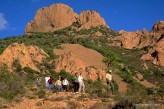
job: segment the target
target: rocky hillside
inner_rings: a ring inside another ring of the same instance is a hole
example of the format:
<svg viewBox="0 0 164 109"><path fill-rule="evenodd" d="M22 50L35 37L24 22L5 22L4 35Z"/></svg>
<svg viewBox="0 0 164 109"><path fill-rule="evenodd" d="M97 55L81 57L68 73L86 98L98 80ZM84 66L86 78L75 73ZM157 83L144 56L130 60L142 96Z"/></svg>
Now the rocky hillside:
<svg viewBox="0 0 164 109"><path fill-rule="evenodd" d="M103 18L95 11L85 11L81 13L78 15L74 12L72 8L64 4L62 4L58 3L60 4L55 4L48 7L46 7L39 9L36 13L34 20L29 22L26 27L25 31L26 33L33 32L47 32L51 31L52 32L56 30L62 29L69 26L73 25L73 23L77 23L80 27L81 30L83 28L88 29L95 26L99 26L101 25L107 27L107 26Z"/></svg>
<svg viewBox="0 0 164 109"><path fill-rule="evenodd" d="M14 63L16 60L19 61L19 62L23 69L25 67L30 67L30 68L35 70L38 71L40 70L35 66L34 62L41 63L42 61L43 60L48 57L48 54L46 53L41 49L36 46L32 45L28 46L26 46L22 43L23 44L13 43L9 45L3 52L0 56L0 63L7 65L7 67L11 70L13 69Z"/></svg>
<svg viewBox="0 0 164 109"><path fill-rule="evenodd" d="M164 21L159 21L155 23L151 31L149 32L145 29L144 29L140 32L141 31L129 32L123 31L123 30L119 32L121 35L113 39L114 40L116 40L115 45L120 46L124 47L122 48L133 49L143 49L141 48L147 49L145 48L149 49L147 55L145 55L141 58L144 60L150 60L155 64L162 66L164 66L164 62L163 53L164 53L163 48L163 42L164 26ZM156 55L153 55L154 54Z"/></svg>

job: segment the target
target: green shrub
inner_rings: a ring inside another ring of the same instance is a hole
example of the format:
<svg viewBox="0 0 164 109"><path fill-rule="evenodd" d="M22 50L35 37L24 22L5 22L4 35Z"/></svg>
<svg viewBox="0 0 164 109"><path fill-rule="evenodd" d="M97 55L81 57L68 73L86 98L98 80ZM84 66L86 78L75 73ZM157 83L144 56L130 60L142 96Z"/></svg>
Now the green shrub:
<svg viewBox="0 0 164 109"><path fill-rule="evenodd" d="M148 88L146 90L148 95L153 95L154 93L154 91L152 89Z"/></svg>
<svg viewBox="0 0 164 109"><path fill-rule="evenodd" d="M15 69L15 72L19 73L22 69L22 65L21 67L19 60L18 59L14 60L14 61L12 65Z"/></svg>
<svg viewBox="0 0 164 109"><path fill-rule="evenodd" d="M37 94L39 98L44 98L46 94L46 92L45 91L41 89L41 90L38 91Z"/></svg>
<svg viewBox="0 0 164 109"><path fill-rule="evenodd" d="M73 75L72 75L68 72L67 72L63 69L62 69L59 74L62 78L67 78L68 80L72 80L73 79Z"/></svg>
<svg viewBox="0 0 164 109"><path fill-rule="evenodd" d="M2 97L8 100L12 100L13 99L19 94L23 94L25 92L24 85L22 78L19 78L21 77L15 75L7 70L7 67L4 66L0 68L0 79L1 77L0 82L0 87L1 85L0 90L0 97Z"/></svg>
<svg viewBox="0 0 164 109"><path fill-rule="evenodd" d="M124 81L128 83L131 83L133 80L132 76L129 72L125 71L121 73L121 78L123 78L123 82Z"/></svg>
<svg viewBox="0 0 164 109"><path fill-rule="evenodd" d="M39 72L36 71L28 67L24 67L23 70L27 73L25 77L26 84L31 86L32 85L33 86L35 81L37 77L38 74L39 76Z"/></svg>

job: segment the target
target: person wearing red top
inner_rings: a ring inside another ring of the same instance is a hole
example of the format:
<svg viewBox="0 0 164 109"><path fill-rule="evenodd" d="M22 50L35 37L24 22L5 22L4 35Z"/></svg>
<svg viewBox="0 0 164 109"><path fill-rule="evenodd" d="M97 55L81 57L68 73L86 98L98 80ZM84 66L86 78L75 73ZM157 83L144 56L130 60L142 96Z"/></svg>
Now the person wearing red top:
<svg viewBox="0 0 164 109"><path fill-rule="evenodd" d="M50 79L48 81L49 85L48 89L49 87L49 90L53 90L52 89L53 80L51 76L50 75Z"/></svg>

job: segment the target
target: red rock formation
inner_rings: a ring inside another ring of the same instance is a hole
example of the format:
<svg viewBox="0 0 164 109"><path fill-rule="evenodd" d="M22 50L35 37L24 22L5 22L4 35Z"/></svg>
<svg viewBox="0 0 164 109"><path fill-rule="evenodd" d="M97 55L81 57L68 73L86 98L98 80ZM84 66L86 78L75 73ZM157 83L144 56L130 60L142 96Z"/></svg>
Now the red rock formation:
<svg viewBox="0 0 164 109"><path fill-rule="evenodd" d="M153 47L153 48L150 49L147 54L144 55L140 58L144 60L149 60L153 62L155 64L159 65L164 66L164 34L162 35L161 36L157 42Z"/></svg>
<svg viewBox="0 0 164 109"><path fill-rule="evenodd" d="M121 35L113 39L114 40L118 40L121 42L117 42L113 45L119 45L125 48L131 49L136 48L142 48L146 46L153 46L160 37L162 33L163 35L164 33L164 21L157 21L159 22L155 23L153 27L151 32L149 32L145 29L146 28L142 29L142 32L138 31L132 32L127 32L123 30L122 30L119 32Z"/></svg>
<svg viewBox="0 0 164 109"><path fill-rule="evenodd" d="M101 25L107 27L107 26L104 20L100 15L98 15L100 14L95 11L85 11L81 13L80 14L78 20L78 22L81 26L81 28L89 29L90 27L99 26Z"/></svg>
<svg viewBox="0 0 164 109"><path fill-rule="evenodd" d="M48 7L42 8L38 10L33 21L29 22L28 23L25 30L26 33L33 32L45 32L54 31L59 29L63 29L64 28L72 25L74 21L75 22L77 22L81 25L80 29L81 28L89 29L91 27L103 25L103 26L107 27L107 26L103 18L95 11L86 11L82 12L79 16L72 10L72 8L64 4L55 4Z"/></svg>
<svg viewBox="0 0 164 109"><path fill-rule="evenodd" d="M128 32L123 31L119 33L122 33L121 36L116 37L114 40L120 40L121 42L121 44L118 44L116 45L120 45L125 48L132 49L137 47L140 42L140 37L138 37L142 34L139 32L129 32Z"/></svg>
<svg viewBox="0 0 164 109"><path fill-rule="evenodd" d="M24 67L29 67L37 71L38 71L38 69L34 64L33 60L34 60L39 63L45 58L49 56L43 51L44 50L37 48L39 47L33 46L29 46L27 47L23 44L13 43L7 47L2 54L1 56L0 54L0 62L7 65L9 69L12 69L13 62L18 59L20 63L21 66Z"/></svg>
<svg viewBox="0 0 164 109"><path fill-rule="evenodd" d="M38 10L33 21L29 22L26 27L25 32L46 32L53 31L67 27L71 25L72 25L72 23L76 21L77 15L69 6L62 4L55 4L53 5L52 5L48 7L42 8Z"/></svg>
<svg viewBox="0 0 164 109"><path fill-rule="evenodd" d="M151 32L155 33L159 33L164 34L164 21L157 21L153 27Z"/></svg>

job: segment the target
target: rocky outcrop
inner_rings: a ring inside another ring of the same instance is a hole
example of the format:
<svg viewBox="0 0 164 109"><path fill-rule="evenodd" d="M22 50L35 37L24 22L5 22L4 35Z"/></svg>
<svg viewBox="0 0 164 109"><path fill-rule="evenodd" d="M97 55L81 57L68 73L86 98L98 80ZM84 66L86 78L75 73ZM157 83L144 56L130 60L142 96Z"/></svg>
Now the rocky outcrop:
<svg viewBox="0 0 164 109"><path fill-rule="evenodd" d="M81 73L82 73L83 77L86 79L90 79L96 81L94 80L98 80L98 78L105 80L105 70L99 69L97 69L91 66L87 66L87 64L85 63L77 57L71 52L67 52L63 54L61 54L60 58L56 59L55 62L55 71L57 72L61 72L59 71L63 69L66 70L68 72L72 72L70 73L74 75L76 72Z"/></svg>
<svg viewBox="0 0 164 109"><path fill-rule="evenodd" d="M153 27L151 32L155 33L159 33L164 34L164 21L157 21Z"/></svg>
<svg viewBox="0 0 164 109"><path fill-rule="evenodd" d="M71 25L72 25L72 23L76 21L77 15L69 6L62 4L53 4L55 5L51 5L51 6L39 9L36 14L34 20L28 23L25 30L26 34L28 32L46 32L53 31L67 27Z"/></svg>
<svg viewBox="0 0 164 109"><path fill-rule="evenodd" d="M162 66L164 66L164 34L162 35L161 36L158 40L156 44L149 50L147 54L144 55L140 58L143 60L149 60L153 62L155 64Z"/></svg>
<svg viewBox="0 0 164 109"><path fill-rule="evenodd" d="M23 44L24 43L20 44L16 43L13 43L7 47L3 52L1 56L0 54L0 63L6 64L10 70L11 68L12 70L13 64L13 63L15 60L19 60L19 62L22 67L22 68L27 67L29 67L37 71L38 71L38 69L35 65L33 61L34 60L39 63L48 56L43 50L38 48L39 47L33 46L28 46L28 47Z"/></svg>
<svg viewBox="0 0 164 109"><path fill-rule="evenodd" d="M114 41L113 45L116 46L121 46L128 49L133 49L137 48L141 49L142 48L147 47L151 48L148 52L147 54L143 55L141 59L146 60L150 60L155 64L159 65L164 66L164 52L163 48L164 44L163 42L164 32L164 21L159 21L154 24L154 25L151 32L148 32L144 27L141 32L139 31L131 32L127 32L123 30L119 31L120 36L116 37L113 39L112 40Z"/></svg>
<svg viewBox="0 0 164 109"><path fill-rule="evenodd" d="M79 16L74 12L72 8L64 4L62 4L58 3L60 4L55 4L48 7L42 8L38 10L33 21L28 22L27 27L26 25L25 31L26 33L33 32L50 32L70 26L75 22L79 24L81 29L86 28L84 29L89 29L90 27L99 26L101 25L107 27L107 26L103 18L95 11L86 11L82 12Z"/></svg>
<svg viewBox="0 0 164 109"><path fill-rule="evenodd" d="M121 35L113 39L114 40L119 40L119 42L117 42L113 45L123 46L122 47L130 49L137 48L142 48L146 46L152 46L156 43L159 38L160 38L161 34L164 34L164 21L157 21L159 22L155 23L153 27L151 32L149 32L145 29L146 28L142 29L141 33L140 31L131 32L127 32L123 30L119 31L119 32Z"/></svg>
<svg viewBox="0 0 164 109"><path fill-rule="evenodd" d="M98 37L104 35L99 31L98 31L94 33L93 36L97 36Z"/></svg>
<svg viewBox="0 0 164 109"><path fill-rule="evenodd" d="M121 43L116 45L120 45L125 48L131 49L135 48L139 45L140 41L140 37L138 37L142 34L141 33L137 31L135 32L129 32L122 31L118 32L121 33L121 36L116 37L114 40L119 40L120 42L118 43Z"/></svg>
<svg viewBox="0 0 164 109"><path fill-rule="evenodd" d="M78 22L81 26L81 28L88 29L91 27L98 26L102 25L103 26L107 27L105 22L103 18L100 16L98 12L94 11L85 11L81 13L80 14L78 18Z"/></svg>

